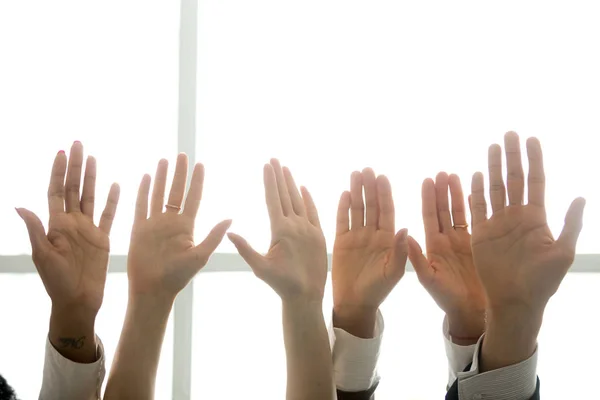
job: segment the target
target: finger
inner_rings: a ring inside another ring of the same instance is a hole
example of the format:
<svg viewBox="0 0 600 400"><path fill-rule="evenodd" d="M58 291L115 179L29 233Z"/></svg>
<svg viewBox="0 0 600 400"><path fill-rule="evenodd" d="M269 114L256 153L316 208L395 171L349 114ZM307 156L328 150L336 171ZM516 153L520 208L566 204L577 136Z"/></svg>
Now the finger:
<svg viewBox="0 0 600 400"><path fill-rule="evenodd" d="M62 150L57 153L54 161L52 169L50 182L48 190L49 215L52 216L65 211L65 189L64 185L67 163L67 159L64 151Z"/></svg>
<svg viewBox="0 0 600 400"><path fill-rule="evenodd" d="M65 208L67 212L75 212L80 211L80 192L81 178L83 159L83 146L79 141L75 141L72 146L68 162L68 166L65 187Z"/></svg>
<svg viewBox="0 0 600 400"><path fill-rule="evenodd" d="M522 165L521 156L519 136L514 132L508 132L505 136L505 148L507 164L507 188L509 205L523 205L524 189L524 174Z"/></svg>
<svg viewBox="0 0 600 400"><path fill-rule="evenodd" d="M277 159L271 159L270 163L272 165L276 180L277 184L277 188L279 195L281 206L282 211L284 216L290 216L293 212L292 202L291 201L287 186L280 163Z"/></svg>
<svg viewBox="0 0 600 400"><path fill-rule="evenodd" d="M422 184L422 214L425 233L427 238L440 232L440 223L439 223L436 200L436 190L434 181L428 177Z"/></svg>
<svg viewBox="0 0 600 400"><path fill-rule="evenodd" d="M558 243L574 255L578 238L582 229L583 221L583 215L586 202L584 198L576 198L571 204L567 212L565 219L565 224L561 233L557 241Z"/></svg>
<svg viewBox="0 0 600 400"><path fill-rule="evenodd" d="M151 179L150 175L146 174L143 177L139 187L138 192L136 203L135 213L134 220L135 222L147 219L148 215L148 198L150 189Z"/></svg>
<svg viewBox="0 0 600 400"><path fill-rule="evenodd" d="M184 207L183 214L195 220L198 212L202 197L203 189L203 184L205 172L204 166L200 163L197 163L194 168L192 175L191 181Z"/></svg>
<svg viewBox="0 0 600 400"><path fill-rule="evenodd" d="M471 203L472 217L473 225L483 222L487 219L487 204L485 199L484 190L484 178L482 172L478 172L473 175L471 187Z"/></svg>
<svg viewBox="0 0 600 400"><path fill-rule="evenodd" d="M362 175L359 171L354 171L351 176L351 191L350 189L351 197L351 229L356 229L364 226L364 213L365 209L363 199L363 180Z"/></svg>
<svg viewBox="0 0 600 400"><path fill-rule="evenodd" d="M167 207L166 212L179 213L182 206L187 182L188 166L188 156L184 153L180 153L177 158L175 171L167 204L175 207Z"/></svg>
<svg viewBox="0 0 600 400"><path fill-rule="evenodd" d="M207 262L209 258L214 252L222 241L224 236L231 225L232 220L224 220L216 225L209 233L205 239L201 243L195 247L193 251L200 268L204 266Z"/></svg>
<svg viewBox="0 0 600 400"><path fill-rule="evenodd" d="M81 205L81 210L83 214L89 217L93 220L94 213L95 197L96 175L96 161L94 157L90 156L87 159L86 164L83 188L82 193L80 205Z"/></svg>
<svg viewBox="0 0 600 400"><path fill-rule="evenodd" d="M408 252L408 246L407 239L408 233L407 229L402 229L395 235L394 242L394 247L392 251L391 258L385 268L385 276L393 282L396 283L404 276Z"/></svg>
<svg viewBox="0 0 600 400"><path fill-rule="evenodd" d="M270 218L272 224L279 219L284 216L279 193L277 182L274 169L271 164L266 164L263 171L264 179L265 197L267 205L268 211Z"/></svg>
<svg viewBox="0 0 600 400"><path fill-rule="evenodd" d="M529 138L526 144L529 163L528 186L528 203L543 207L545 203L545 176L543 162L543 156L540 141L536 138Z"/></svg>
<svg viewBox="0 0 600 400"><path fill-rule="evenodd" d="M290 171L288 167L283 167L283 174L285 181L288 193L291 199L292 209L296 215L302 216L306 216L306 211L304 203L297 186Z"/></svg>
<svg viewBox="0 0 600 400"><path fill-rule="evenodd" d="M350 220L349 216L350 206L350 192L344 191L341 196L339 201L338 206L336 221L336 235L339 235L348 232L350 228Z"/></svg>
<svg viewBox="0 0 600 400"><path fill-rule="evenodd" d="M417 275L420 282L428 282L434 272L429 263L427 259L423 254L422 249L418 243L413 237L409 236L408 239L408 256L411 263Z"/></svg>
<svg viewBox="0 0 600 400"><path fill-rule="evenodd" d="M497 212L506 207L506 191L502 173L502 151L500 145L495 144L490 147L488 153L488 165L490 188L490 199L493 212Z"/></svg>
<svg viewBox="0 0 600 400"><path fill-rule="evenodd" d="M448 174L444 172L440 172L436 177L435 185L436 199L436 205L440 231L445 232L452 230L452 223L448 195Z"/></svg>
<svg viewBox="0 0 600 400"><path fill-rule="evenodd" d="M365 225L376 228L378 226L379 214L379 208L377 196L377 186L375 172L370 168L365 168L362 172L365 203Z"/></svg>
<svg viewBox="0 0 600 400"><path fill-rule="evenodd" d="M260 275L265 266L265 258L260 254L253 249L247 242L247 241L240 236L236 234L229 232L227 235L229 239L234 245L238 251L240 255L257 275Z"/></svg>
<svg viewBox="0 0 600 400"><path fill-rule="evenodd" d="M168 161L165 159L161 159L158 164L155 176L150 206L150 216L154 216L162 214L164 205L164 200L167 176L168 165Z"/></svg>
<svg viewBox="0 0 600 400"><path fill-rule="evenodd" d="M305 209L306 209L307 217L310 223L314 226L320 229L321 227L317 209L313 199L310 193L306 187L302 186L301 189L302 197Z"/></svg>
<svg viewBox="0 0 600 400"><path fill-rule="evenodd" d="M472 196L470 195L469 194L468 199L469 210L471 218L470 224L472 227L473 223L473 217L472 200Z"/></svg>
<svg viewBox="0 0 600 400"><path fill-rule="evenodd" d="M376 181L379 216L378 221L378 228L383 231L390 232L395 232L395 209L391 186L387 177L383 175L379 175Z"/></svg>
<svg viewBox="0 0 600 400"><path fill-rule="evenodd" d="M119 184L113 183L109 192L105 208L102 214L99 224L99 228L108 235L110 232L115 216L119 198L120 196L120 189Z"/></svg>
<svg viewBox="0 0 600 400"><path fill-rule="evenodd" d="M45 259L47 255L53 248L46 235L44 227L40 219L32 212L24 208L16 208L18 215L22 218L26 225L28 232L32 249L32 255L34 260L41 260Z"/></svg>
<svg viewBox="0 0 600 400"><path fill-rule="evenodd" d="M453 225L467 225L464 197L462 187L459 176L455 174L451 174L449 177L449 185L452 207L452 215Z"/></svg>

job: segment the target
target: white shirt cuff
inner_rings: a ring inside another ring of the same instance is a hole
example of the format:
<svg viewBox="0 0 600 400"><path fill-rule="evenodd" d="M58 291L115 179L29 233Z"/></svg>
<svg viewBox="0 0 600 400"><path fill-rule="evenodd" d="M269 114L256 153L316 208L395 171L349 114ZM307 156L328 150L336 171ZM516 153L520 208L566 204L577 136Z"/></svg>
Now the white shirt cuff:
<svg viewBox="0 0 600 400"><path fill-rule="evenodd" d="M100 398L101 387L105 376L105 361L103 345L99 337L96 336L97 344L97 361L89 364L80 363L76 363L62 356L53 346L48 338L46 344L44 369L42 386L39 397L40 400L62 400L66 399L99 400Z"/></svg>
<svg viewBox="0 0 600 400"><path fill-rule="evenodd" d="M460 400L482 399L491 400L529 400L534 394L536 389L537 381L536 371L537 367L537 348L533 355L528 359L516 364L495 370L480 373L479 368L479 354L481 350L482 341L485 335L478 341L473 357L470 371L458 373L458 391Z"/></svg>
<svg viewBox="0 0 600 400"><path fill-rule="evenodd" d="M384 325L382 314L378 310L374 332L374 337L370 339L359 338L339 328L335 328L330 324L329 334L333 357L334 378L337 389L349 392L355 392L367 390L380 380L377 371L377 364L380 352Z"/></svg>
<svg viewBox="0 0 600 400"><path fill-rule="evenodd" d="M467 366L471 363L476 349L476 344L464 346L453 343L452 339L449 333L449 326L447 318L445 316L443 323L443 332L445 348L448 364L448 371L449 373L447 390L456 380L458 373L463 372Z"/></svg>

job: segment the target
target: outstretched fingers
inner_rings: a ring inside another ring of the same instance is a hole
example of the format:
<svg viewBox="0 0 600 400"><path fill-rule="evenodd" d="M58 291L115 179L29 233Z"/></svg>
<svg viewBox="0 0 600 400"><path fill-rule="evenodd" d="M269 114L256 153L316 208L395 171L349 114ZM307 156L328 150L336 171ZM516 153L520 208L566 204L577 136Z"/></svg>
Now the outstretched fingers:
<svg viewBox="0 0 600 400"><path fill-rule="evenodd" d="M94 215L95 199L96 175L97 168L96 163L95 157L89 156L86 162L84 180L80 204L82 213L87 216L93 220Z"/></svg>
<svg viewBox="0 0 600 400"><path fill-rule="evenodd" d="M109 234L113 223L120 195L120 188L117 183L113 183L109 192L106 205L99 222L99 227L104 233Z"/></svg>
<svg viewBox="0 0 600 400"><path fill-rule="evenodd" d="M306 211L306 215L310 223L314 226L320 229L321 227L317 208L312 197L312 196L306 187L302 186L301 188L302 198Z"/></svg>
<svg viewBox="0 0 600 400"><path fill-rule="evenodd" d="M65 187L65 208L67 212L76 212L81 211L80 206L80 194L81 178L83 163L83 145L78 140L72 144L68 165Z"/></svg>
<svg viewBox="0 0 600 400"><path fill-rule="evenodd" d="M338 235L343 234L349 231L350 227L350 220L349 216L350 206L350 192L344 191L341 196L338 205L337 215L336 222L336 234Z"/></svg>
<svg viewBox="0 0 600 400"><path fill-rule="evenodd" d="M485 197L484 188L484 175L480 172L478 172L473 175L471 186L471 208L473 225L476 225L487 220L487 205Z"/></svg>
<svg viewBox="0 0 600 400"><path fill-rule="evenodd" d="M165 191L167 178L168 162L166 159L161 159L158 164L154 180L154 183L150 205L150 216L154 216L162 214L163 210Z"/></svg>
<svg viewBox="0 0 600 400"><path fill-rule="evenodd" d="M573 255L575 254L576 246L583 224L583 215L586 202L583 198L579 197L572 202L567 212L565 219L565 224L557 242L564 250Z"/></svg>
<svg viewBox="0 0 600 400"><path fill-rule="evenodd" d="M261 276L264 269L267 263L265 257L254 250L248 243L245 239L235 233L229 232L227 235L230 241L233 243L241 257L242 257L251 268L257 276Z"/></svg>
<svg viewBox="0 0 600 400"><path fill-rule="evenodd" d="M48 192L49 213L51 217L60 213L65 212L65 177L67 165L67 158L65 152L61 150L57 154L54 161L52 169Z"/></svg>
<svg viewBox="0 0 600 400"><path fill-rule="evenodd" d="M204 266L210 257L222 241L224 236L231 225L232 220L224 220L216 225L209 233L205 239L193 249L194 255L201 265L199 265L200 268Z"/></svg>

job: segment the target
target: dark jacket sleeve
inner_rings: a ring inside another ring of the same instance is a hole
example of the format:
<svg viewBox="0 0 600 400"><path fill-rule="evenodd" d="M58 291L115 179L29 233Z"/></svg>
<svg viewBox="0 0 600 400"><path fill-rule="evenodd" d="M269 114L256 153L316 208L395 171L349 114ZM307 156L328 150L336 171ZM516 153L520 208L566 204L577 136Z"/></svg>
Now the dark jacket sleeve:
<svg viewBox="0 0 600 400"><path fill-rule="evenodd" d="M445 400L459 400L458 387L458 380L456 380L448 391ZM538 377L537 382L536 390L534 394L530 399L531 400L540 400L540 382ZM464 371L465 372L470 370L471 366L471 364L469 364Z"/></svg>
<svg viewBox="0 0 600 400"><path fill-rule="evenodd" d="M357 392L345 392L337 389L337 396L338 400L374 400L375 398L374 393L378 385L378 383L372 386L372 387L365 391Z"/></svg>

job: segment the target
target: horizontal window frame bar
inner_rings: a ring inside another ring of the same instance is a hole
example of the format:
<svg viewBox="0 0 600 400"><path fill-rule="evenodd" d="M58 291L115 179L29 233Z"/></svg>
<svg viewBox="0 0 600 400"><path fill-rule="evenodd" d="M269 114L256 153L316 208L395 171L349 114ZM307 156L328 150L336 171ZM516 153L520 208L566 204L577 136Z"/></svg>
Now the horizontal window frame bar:
<svg viewBox="0 0 600 400"><path fill-rule="evenodd" d="M214 272L252 272L249 267L239 254L233 253L215 253L211 257L208 263L201 271L201 273ZM22 273L37 273L30 255L0 255L0 274L5 273L17 274ZM600 273L600 254L578 254L569 272L580 273L591 272ZM126 272L127 255L111 255L109 265L108 273L122 273ZM407 271L414 271L412 265L407 260ZM331 254L328 254L329 271L331 268Z"/></svg>

